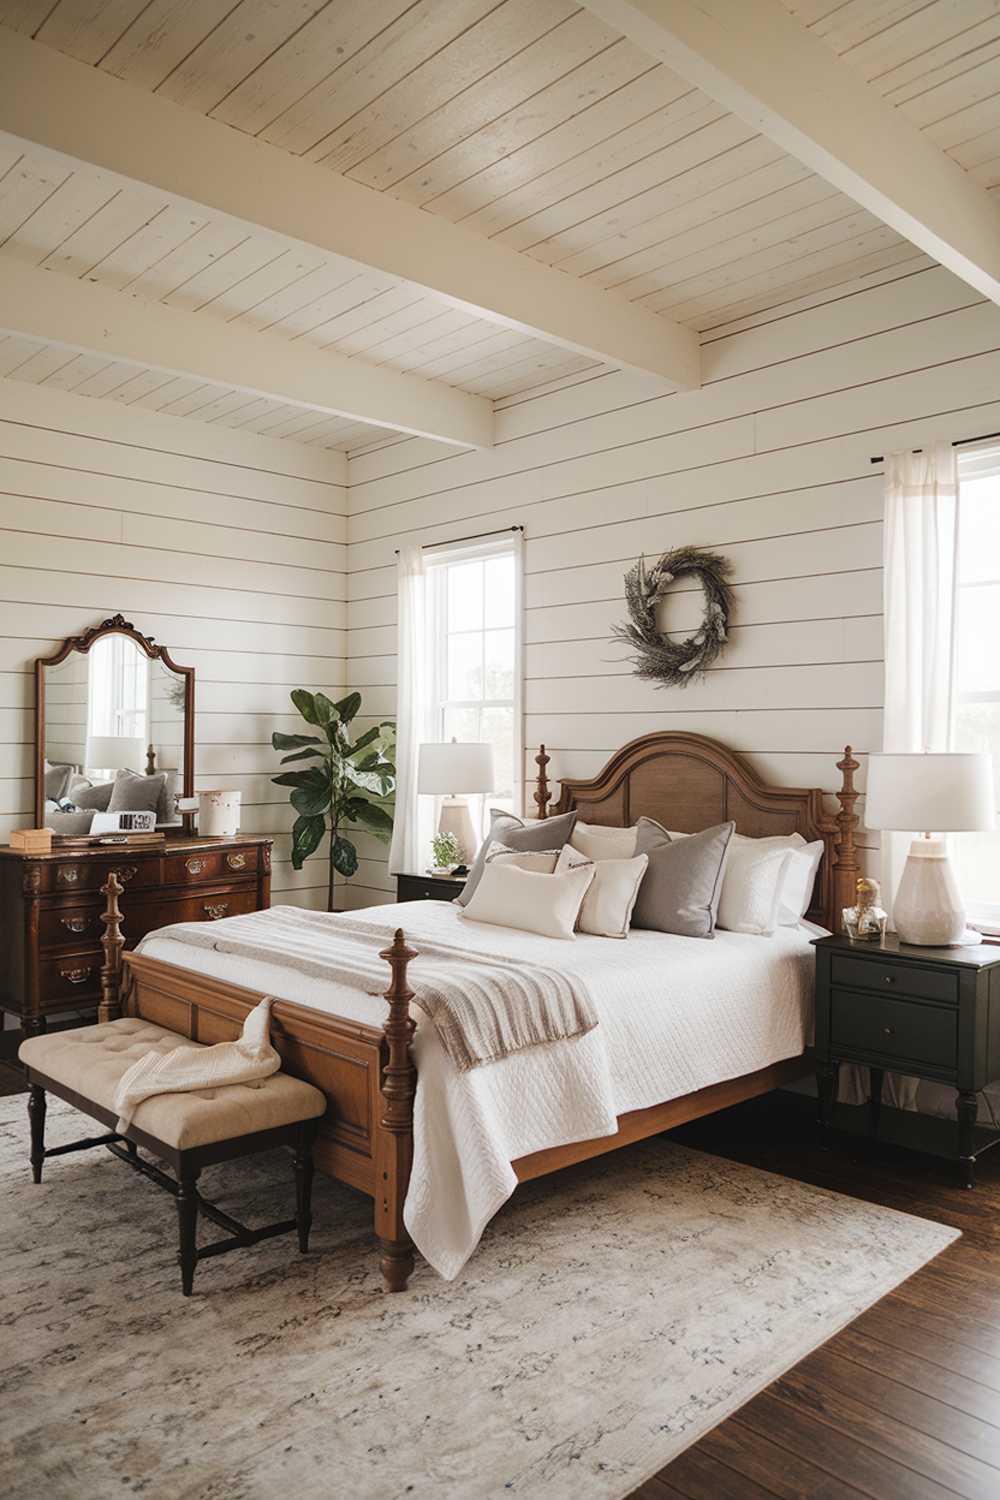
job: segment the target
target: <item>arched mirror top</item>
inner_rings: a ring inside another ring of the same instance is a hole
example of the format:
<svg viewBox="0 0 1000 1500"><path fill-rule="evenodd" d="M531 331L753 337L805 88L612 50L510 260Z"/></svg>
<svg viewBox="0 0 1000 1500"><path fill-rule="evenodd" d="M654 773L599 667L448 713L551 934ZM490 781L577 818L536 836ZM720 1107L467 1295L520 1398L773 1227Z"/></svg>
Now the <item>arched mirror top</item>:
<svg viewBox="0 0 1000 1500"><path fill-rule="evenodd" d="M178 798L193 795L194 668L177 665L168 650L119 614L65 641L53 655L36 659L36 742L35 804L36 826L49 826L62 835L77 837L107 829L107 813L153 812L157 829L182 828L184 821L176 806ZM101 829L91 828L97 814Z"/></svg>

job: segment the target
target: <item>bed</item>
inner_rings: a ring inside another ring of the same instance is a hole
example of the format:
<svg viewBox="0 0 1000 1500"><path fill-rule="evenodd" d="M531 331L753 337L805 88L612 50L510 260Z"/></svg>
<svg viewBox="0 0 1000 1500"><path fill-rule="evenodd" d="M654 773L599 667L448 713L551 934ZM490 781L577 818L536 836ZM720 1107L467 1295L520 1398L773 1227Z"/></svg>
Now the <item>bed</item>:
<svg viewBox="0 0 1000 1500"><path fill-rule="evenodd" d="M274 996L271 1037L288 1071L317 1085L330 1100L314 1153L319 1170L371 1196L386 1291L404 1291L414 1264L414 1240L443 1276L455 1275L490 1215L516 1184L606 1152L790 1082L809 1070L805 1051L811 1019L811 951L802 928L770 940L720 932L715 943L633 930L626 946L599 938L578 938L572 945L516 933L518 952L540 943L561 949L564 963L607 972L608 994L620 987L601 1018L602 1057L590 1057L595 1032L575 1043L573 1067L564 1077L550 1059L525 1072L525 1054L479 1070L463 1091L443 1071L429 1024L418 1027L408 975L418 976L420 933L431 939L462 921L447 904L417 901L353 914L387 933L385 997L323 990L272 965L237 964L223 954L202 952L197 965L167 937L150 936L142 952L120 957L114 912L108 911L104 1018L123 1012L147 1019L204 1043L232 1040L264 993ZM553 808L542 748L535 800L540 817L575 809L589 823L624 826L645 815L678 832L694 833L730 818L749 838L796 832L825 844L807 920L832 931L835 912L849 903L856 879L854 761L849 748L838 765L843 774L838 816L825 813L822 792L765 786L734 753L708 738L669 732L646 735L623 748L591 780L564 780ZM657 986L671 983L685 1004L656 1006ZM611 1097L625 1105L608 1115L608 1090L597 1100L603 1069L613 1075ZM444 1212L463 1178L473 1183L473 1196ZM728 1011L719 1002L734 974L742 976ZM465 939L473 944L475 930L483 924L465 923ZM497 1072L517 1062L508 1080Z"/></svg>

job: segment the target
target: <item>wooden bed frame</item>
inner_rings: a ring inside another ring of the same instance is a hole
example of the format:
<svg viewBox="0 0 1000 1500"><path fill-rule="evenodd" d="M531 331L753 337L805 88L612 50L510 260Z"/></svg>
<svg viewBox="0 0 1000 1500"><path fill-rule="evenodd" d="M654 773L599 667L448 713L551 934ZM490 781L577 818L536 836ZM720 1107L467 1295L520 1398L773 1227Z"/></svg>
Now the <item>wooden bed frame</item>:
<svg viewBox="0 0 1000 1500"><path fill-rule="evenodd" d="M371 1196L386 1291L403 1292L414 1264L413 1249L402 1219L412 1160L416 1069L410 1046L414 1028L406 969L416 957L400 930L383 955L391 969L387 1018L381 1027L358 1024L282 1000L273 1006L271 1036L287 1070L319 1087L330 1101L314 1147L319 1170ZM809 917L833 931L840 908L852 903L857 872L853 778L857 765L849 746L838 766L843 775L838 816L825 814L822 792L765 786L731 751L710 738L662 731L627 744L592 780L564 780L555 812L578 809L584 821L625 826L645 814L678 831L695 832L731 818L740 833L755 837L796 832L825 844ZM206 1044L235 1039L260 993L134 953L122 956L121 919L113 880L108 895L100 1019L109 1020L123 1013L141 1017ZM545 1150L518 1159L512 1164L520 1182L607 1152L765 1092L802 1075L807 1064L801 1056L620 1117L616 1135ZM541 818L548 815L550 800L544 745L537 759L539 770L535 800Z"/></svg>

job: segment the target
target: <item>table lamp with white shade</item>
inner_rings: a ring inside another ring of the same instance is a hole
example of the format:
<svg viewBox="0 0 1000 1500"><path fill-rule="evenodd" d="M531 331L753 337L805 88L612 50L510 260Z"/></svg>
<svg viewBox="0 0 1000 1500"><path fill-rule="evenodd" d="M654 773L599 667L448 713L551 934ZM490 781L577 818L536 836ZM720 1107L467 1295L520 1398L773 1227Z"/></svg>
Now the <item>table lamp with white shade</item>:
<svg viewBox="0 0 1000 1500"><path fill-rule="evenodd" d="M934 835L953 832L984 831L993 828L995 800L991 757L983 753L882 753L869 756L865 822L870 829L910 832L919 829L928 830L913 840L893 904L894 927L901 942L924 946L944 946L979 942L979 936L966 928L966 914L945 839Z"/></svg>
<svg viewBox="0 0 1000 1500"><path fill-rule="evenodd" d="M146 757L146 742L143 736L106 736L89 735L86 744L86 767L92 770L115 771L126 768L141 773Z"/></svg>
<svg viewBox="0 0 1000 1500"><path fill-rule="evenodd" d="M475 854L477 843L466 798L470 795L486 795L495 789L493 747L485 743L461 743L454 740L449 742L420 744L418 759L418 794L441 796L438 833L452 833L458 842L460 861L469 860Z"/></svg>

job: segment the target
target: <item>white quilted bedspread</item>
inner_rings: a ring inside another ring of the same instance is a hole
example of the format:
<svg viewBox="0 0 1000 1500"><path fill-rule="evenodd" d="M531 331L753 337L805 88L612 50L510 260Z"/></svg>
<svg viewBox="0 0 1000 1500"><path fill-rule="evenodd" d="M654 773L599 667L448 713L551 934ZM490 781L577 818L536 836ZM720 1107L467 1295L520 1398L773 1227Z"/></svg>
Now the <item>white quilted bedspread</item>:
<svg viewBox="0 0 1000 1500"><path fill-rule="evenodd" d="M615 1133L617 1114L655 1104L801 1053L811 1039L813 958L807 930L781 928L771 939L721 931L710 941L635 930L624 942L582 935L569 942L503 929L503 947L508 956L554 965L584 976L600 1017L598 1028L581 1037L538 1046L487 1066L460 1073L450 1062L432 1024L418 1011L414 1047L418 1066L414 1163L404 1217L416 1247L444 1278L454 1278L471 1255L486 1225L517 1185L510 1162L537 1150ZM380 1026L386 1009L380 999L264 962L186 948L152 935L142 945L145 954L333 1014ZM465 920L450 903L417 902L375 907L351 915L383 930L402 926L411 945L419 950L421 938L463 944L469 949L495 952L500 929ZM420 976L417 958L410 976Z"/></svg>

